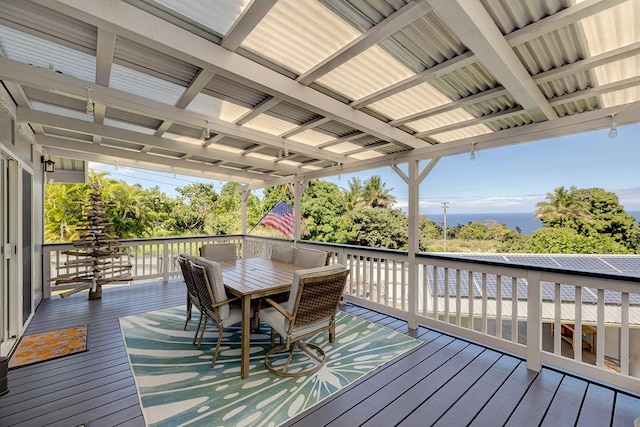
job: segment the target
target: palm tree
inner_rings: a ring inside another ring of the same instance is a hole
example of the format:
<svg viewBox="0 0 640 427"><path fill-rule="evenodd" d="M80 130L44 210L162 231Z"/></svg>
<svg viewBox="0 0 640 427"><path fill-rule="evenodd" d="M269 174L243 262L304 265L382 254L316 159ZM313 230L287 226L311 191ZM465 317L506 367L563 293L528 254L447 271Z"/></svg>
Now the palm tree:
<svg viewBox="0 0 640 427"><path fill-rule="evenodd" d="M546 197L547 201L542 201L536 204L536 210L534 214L535 217L542 220L545 226L570 226L575 222L587 222L591 221L591 216L588 203L578 197L574 186L568 190L563 186L555 189L553 193L547 193Z"/></svg>
<svg viewBox="0 0 640 427"><path fill-rule="evenodd" d="M385 184L381 180L380 176L374 175L364 182L364 198L367 206L375 208L376 207L387 208L392 206L396 202L396 198L391 193L392 189L386 189Z"/></svg>
<svg viewBox="0 0 640 427"><path fill-rule="evenodd" d="M357 208L365 205L364 193L364 189L363 185L361 181L358 177L352 177L348 182L348 189L342 189L346 210L351 211Z"/></svg>

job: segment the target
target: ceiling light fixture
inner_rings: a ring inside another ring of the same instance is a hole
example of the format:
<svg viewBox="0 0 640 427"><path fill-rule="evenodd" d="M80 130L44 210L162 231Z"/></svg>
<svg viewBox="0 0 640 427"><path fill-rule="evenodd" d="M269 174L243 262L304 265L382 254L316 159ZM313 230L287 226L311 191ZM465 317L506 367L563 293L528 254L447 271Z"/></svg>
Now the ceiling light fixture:
<svg viewBox="0 0 640 427"><path fill-rule="evenodd" d="M472 146L470 154L470 160L473 161L474 161L476 157L475 152L475 143L472 143Z"/></svg>
<svg viewBox="0 0 640 427"><path fill-rule="evenodd" d="M612 121L609 132L608 134L609 138L615 138L617 135L617 124L615 121L615 113L611 115Z"/></svg>
<svg viewBox="0 0 640 427"><path fill-rule="evenodd" d="M207 128L203 128L202 133L200 139L203 141L205 141L211 137L209 122L210 121L206 121L207 126L205 127Z"/></svg>
<svg viewBox="0 0 640 427"><path fill-rule="evenodd" d="M88 94L86 106L86 114L93 117L95 112L95 105L91 95L92 89L88 87L87 88Z"/></svg>
<svg viewBox="0 0 640 427"><path fill-rule="evenodd" d="M286 144L286 143L287 142L283 143L284 149L284 156L287 157L289 156L289 153L288 148Z"/></svg>

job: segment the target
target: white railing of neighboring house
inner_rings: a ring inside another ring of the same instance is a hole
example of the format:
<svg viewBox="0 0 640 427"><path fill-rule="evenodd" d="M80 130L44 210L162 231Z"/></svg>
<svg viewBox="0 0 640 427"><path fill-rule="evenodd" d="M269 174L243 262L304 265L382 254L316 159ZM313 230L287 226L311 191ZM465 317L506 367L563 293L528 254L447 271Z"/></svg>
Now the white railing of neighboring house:
<svg viewBox="0 0 640 427"><path fill-rule="evenodd" d="M345 293L345 299L375 310L406 319L412 324L418 323L482 343L525 358L530 368L536 370L544 363L632 390L640 390L640 278L562 270L465 259L432 254L417 254L414 263L410 266L408 252L302 241L296 245L331 252L331 263L342 263L351 269ZM243 257L269 257L273 245L294 245L290 240L236 235L161 239L122 240L122 244L129 249L134 281L167 280L181 276L175 258L181 253L197 255L202 244L236 242ZM69 258L61 252L71 249L71 245L44 245L43 254L51 269L44 271L45 296L65 287L49 286L49 278L66 271L63 263ZM569 332L575 337L583 337L580 343L573 343L573 351L568 355L562 349L564 339L572 342ZM593 351L583 352L583 345ZM410 277L415 277L415 283L410 283Z"/></svg>

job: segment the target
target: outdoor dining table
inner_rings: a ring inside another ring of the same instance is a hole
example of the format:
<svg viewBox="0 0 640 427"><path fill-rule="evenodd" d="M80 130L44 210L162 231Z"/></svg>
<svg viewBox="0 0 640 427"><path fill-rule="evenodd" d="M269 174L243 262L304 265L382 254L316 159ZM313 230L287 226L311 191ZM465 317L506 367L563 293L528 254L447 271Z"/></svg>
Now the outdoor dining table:
<svg viewBox="0 0 640 427"><path fill-rule="evenodd" d="M241 354L241 378L247 378L249 374L250 344L250 334L252 318L251 307L251 300L257 299L289 291L292 285L294 272L302 267L282 262L261 258L246 258L232 261L224 261L220 262L223 281L227 292L241 299L242 309Z"/></svg>

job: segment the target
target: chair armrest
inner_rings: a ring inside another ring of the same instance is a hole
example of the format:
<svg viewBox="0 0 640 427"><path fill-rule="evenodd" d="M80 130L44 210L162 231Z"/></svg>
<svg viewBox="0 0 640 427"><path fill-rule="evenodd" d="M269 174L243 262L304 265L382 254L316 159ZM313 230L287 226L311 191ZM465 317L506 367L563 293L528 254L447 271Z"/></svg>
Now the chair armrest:
<svg viewBox="0 0 640 427"><path fill-rule="evenodd" d="M234 298L229 298L225 300L212 304L212 307L219 307L219 306L227 304L234 301L239 300L239 298L237 297L232 297Z"/></svg>
<svg viewBox="0 0 640 427"><path fill-rule="evenodd" d="M280 313L288 319L290 320L293 318L292 314L288 312L281 306L276 302L269 298L265 298L265 301L268 303Z"/></svg>

